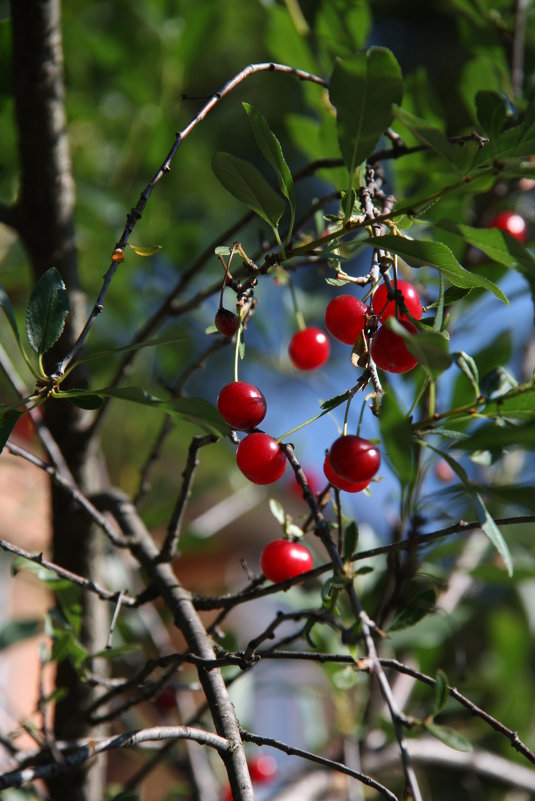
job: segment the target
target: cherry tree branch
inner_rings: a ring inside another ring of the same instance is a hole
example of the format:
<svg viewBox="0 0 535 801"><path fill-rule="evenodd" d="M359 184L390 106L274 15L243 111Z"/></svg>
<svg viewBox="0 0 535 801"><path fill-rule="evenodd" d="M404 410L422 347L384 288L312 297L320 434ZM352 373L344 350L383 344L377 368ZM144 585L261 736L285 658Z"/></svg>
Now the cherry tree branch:
<svg viewBox="0 0 535 801"><path fill-rule="evenodd" d="M115 253L123 251L136 225L142 217L146 205L155 187L171 169L171 163L179 148L187 137L221 100L247 78L259 72L278 72L296 77L300 80L315 83L325 88L329 85L324 79L302 70L272 62L248 65L209 98L203 107L184 128L175 134L175 141L162 163L142 192L135 207L127 215L126 224L115 248ZM61 377L83 347L91 329L95 321L102 311L108 289L121 261L113 259L104 277L101 289L88 319L75 344L58 364L54 372L55 379Z"/></svg>
<svg viewBox="0 0 535 801"><path fill-rule="evenodd" d="M321 765L351 777L365 785L374 789L382 796L390 801L398 801L398 798L387 788L371 777L363 773L353 770L344 764L327 758L306 750L292 746L274 738L261 736L243 729L241 729L242 736L245 741L252 742L260 746L268 746L274 748L283 752L290 756L298 756L313 763Z"/></svg>
<svg viewBox="0 0 535 801"><path fill-rule="evenodd" d="M176 726L172 727L155 727L126 733L116 736L100 739L92 739L86 744L66 753L62 748L69 748L68 744L63 744L59 742L55 744L62 756L62 761L51 761L46 764L33 767L28 767L0 774L0 789L6 789L10 787L19 787L39 779L46 779L66 772L86 762L101 753L120 748L129 748L149 742L181 739L192 740L215 749L223 754L228 754L232 747L228 740L211 732L185 726Z"/></svg>

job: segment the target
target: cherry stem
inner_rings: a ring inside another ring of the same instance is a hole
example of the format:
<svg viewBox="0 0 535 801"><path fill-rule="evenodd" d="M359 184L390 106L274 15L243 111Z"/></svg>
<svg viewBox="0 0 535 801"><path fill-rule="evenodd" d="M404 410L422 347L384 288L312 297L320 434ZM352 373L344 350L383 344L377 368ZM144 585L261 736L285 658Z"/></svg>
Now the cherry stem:
<svg viewBox="0 0 535 801"><path fill-rule="evenodd" d="M367 401L369 396L368 395L363 402L359 417L359 418L356 435L360 436L361 427L362 425L364 412L367 407Z"/></svg>
<svg viewBox="0 0 535 801"><path fill-rule="evenodd" d="M236 336L235 348L234 361L234 381L237 382L238 380L238 372L239 356L243 326L241 315L238 317L239 323L238 328Z"/></svg>
<svg viewBox="0 0 535 801"><path fill-rule="evenodd" d="M348 399L344 418L342 436L346 436L347 434L347 427L349 411L351 402L353 398L353 394L351 394ZM359 425L360 427L360 422Z"/></svg>
<svg viewBox="0 0 535 801"><path fill-rule="evenodd" d="M306 328L306 324L303 315L299 309L298 304L297 297L294 285L290 277L288 282L290 290L292 301L294 308L295 316L298 328L301 331Z"/></svg>

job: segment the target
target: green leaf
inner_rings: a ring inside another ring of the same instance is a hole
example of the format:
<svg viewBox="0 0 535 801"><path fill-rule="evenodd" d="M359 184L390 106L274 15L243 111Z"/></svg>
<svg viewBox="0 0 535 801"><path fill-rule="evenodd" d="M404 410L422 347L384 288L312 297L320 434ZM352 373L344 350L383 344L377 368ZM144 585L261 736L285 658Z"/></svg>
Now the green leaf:
<svg viewBox="0 0 535 801"><path fill-rule="evenodd" d="M442 228L462 239L465 243L478 249L495 262L514 270L521 274L528 282L535 305L535 258L530 251L515 238L503 230L496 228L477 228L461 224L451 220L441 220L437 227Z"/></svg>
<svg viewBox="0 0 535 801"><path fill-rule="evenodd" d="M271 498L269 501L269 506L271 513L280 525L284 526L286 519L285 513L281 503L275 499Z"/></svg>
<svg viewBox="0 0 535 801"><path fill-rule="evenodd" d="M160 409L165 412L178 416L183 419L196 424L203 430L219 437L226 436L229 429L215 406L201 398L173 398L169 400L163 400L156 397L139 387L114 387L92 390L73 390L56 392L53 397L69 399L97 396L115 398Z"/></svg>
<svg viewBox="0 0 535 801"><path fill-rule="evenodd" d="M468 354L462 351L452 354L456 365L466 377L472 386L476 398L480 396L479 377L477 366L473 358Z"/></svg>
<svg viewBox="0 0 535 801"><path fill-rule="evenodd" d="M104 402L102 398L95 394L87 393L89 394L79 397L73 397L68 400L76 407L86 410L94 410L98 409L102 406Z"/></svg>
<svg viewBox="0 0 535 801"><path fill-rule="evenodd" d="M414 443L412 435L410 422L399 406L396 395L393 391L386 391L383 397L380 416L380 428L389 461L402 484L408 484L414 481L416 468L414 454Z"/></svg>
<svg viewBox="0 0 535 801"><path fill-rule="evenodd" d="M423 144L436 153L450 165L456 172L460 172L458 154L459 148L455 149L448 139L437 126L426 120L420 118L397 106L392 109L397 120L406 128Z"/></svg>
<svg viewBox="0 0 535 801"><path fill-rule="evenodd" d="M344 161L351 175L372 151L381 136L393 120L392 104L401 102L403 87L402 73L398 63L390 50L380 47L372 47L352 57L336 62L330 82L329 97L337 112L338 141Z"/></svg>
<svg viewBox="0 0 535 801"><path fill-rule="evenodd" d="M279 222L286 208L285 203L254 166L245 160L224 152L219 152L214 155L213 162L213 170L220 182L229 192L246 205L266 222L271 228L276 229Z"/></svg>
<svg viewBox="0 0 535 801"><path fill-rule="evenodd" d="M325 401L321 404L321 408L325 411L329 411L337 407L348 400L347 392L343 394L339 395Z"/></svg>
<svg viewBox="0 0 535 801"><path fill-rule="evenodd" d="M501 556L509 576L513 576L513 567L511 555L507 544L495 522L487 509L481 496L476 492L474 499L474 504L477 518L483 531Z"/></svg>
<svg viewBox="0 0 535 801"><path fill-rule="evenodd" d="M427 587L418 593L410 600L410 604L397 615L388 627L387 631L396 631L407 628L414 625L421 620L434 609L436 601L436 594L433 587Z"/></svg>
<svg viewBox="0 0 535 801"><path fill-rule="evenodd" d="M22 350L19 331L18 330L17 322L15 316L10 300L4 288L0 285L0 307L5 313L9 323L20 349Z"/></svg>
<svg viewBox="0 0 535 801"><path fill-rule="evenodd" d="M449 695L448 684L448 679L445 673L439 669L435 675L435 686L434 709L434 714L438 715L445 705Z"/></svg>
<svg viewBox="0 0 535 801"><path fill-rule="evenodd" d="M509 446L514 445L519 445L526 449L535 449L535 415L533 420L523 425L510 425L506 426L493 424L486 424L482 426L475 432L463 440L458 446L464 450L471 451L485 450L484 449L500 451Z"/></svg>
<svg viewBox="0 0 535 801"><path fill-rule="evenodd" d="M515 127L502 132L479 150L474 161L474 166L481 166L490 162L529 157L535 152L535 101L531 101L522 123Z"/></svg>
<svg viewBox="0 0 535 801"><path fill-rule="evenodd" d="M0 453L1 453L17 422L24 413L13 409L10 409L2 413L0 417Z"/></svg>
<svg viewBox="0 0 535 801"><path fill-rule="evenodd" d="M496 137L502 130L506 120L514 116L514 109L509 99L504 93L491 90L482 90L477 92L475 100L476 104L477 117L485 134L492 138Z"/></svg>
<svg viewBox="0 0 535 801"><path fill-rule="evenodd" d="M254 108L251 104L244 102L243 105L248 116L257 145L276 173L280 190L287 199L290 205L292 220L290 227L291 231L295 214L296 200L295 189L292 174L284 157L279 140L271 130L263 115Z"/></svg>
<svg viewBox="0 0 535 801"><path fill-rule="evenodd" d="M502 417L506 419L526 420L527 421L532 420L535 415L535 386L531 385L527 387L519 387L513 390L509 393L487 403L482 412L483 416L496 417Z"/></svg>
<svg viewBox="0 0 535 801"><path fill-rule="evenodd" d="M35 286L31 294L26 313L26 331L29 343L33 350L39 355L44 354L56 343L64 329L66 319L69 312L69 300L67 290L59 272L54 268L50 268L41 277Z"/></svg>
<svg viewBox="0 0 535 801"><path fill-rule="evenodd" d="M42 632L42 621L39 619L27 619L25 620L13 620L4 625L0 631L0 651L5 649L14 644L33 637Z"/></svg>
<svg viewBox="0 0 535 801"><path fill-rule="evenodd" d="M344 529L343 547L343 559L345 563L349 562L353 553L355 553L359 534L358 527L356 521L352 520Z"/></svg>
<svg viewBox="0 0 535 801"><path fill-rule="evenodd" d="M434 375L446 370L452 362L447 337L440 333L429 330L419 330L417 334L413 334L405 329L395 318L391 317L385 321L385 325L404 339L407 349L417 358L419 363L426 366Z"/></svg>
<svg viewBox="0 0 535 801"><path fill-rule="evenodd" d="M437 269L455 286L467 289L478 288L487 289L504 302L508 304L508 300L502 291L494 282L482 275L468 271L458 262L450 248L441 242L435 242L409 239L405 237L392 235L387 235L383 237L371 238L366 242L374 247L385 249L400 256L414 267L431 266Z"/></svg>
<svg viewBox="0 0 535 801"><path fill-rule="evenodd" d="M430 722L427 722L423 724L426 730L433 736L451 748L457 750L467 752L471 751L472 747L468 740L465 737L449 727L447 727Z"/></svg>

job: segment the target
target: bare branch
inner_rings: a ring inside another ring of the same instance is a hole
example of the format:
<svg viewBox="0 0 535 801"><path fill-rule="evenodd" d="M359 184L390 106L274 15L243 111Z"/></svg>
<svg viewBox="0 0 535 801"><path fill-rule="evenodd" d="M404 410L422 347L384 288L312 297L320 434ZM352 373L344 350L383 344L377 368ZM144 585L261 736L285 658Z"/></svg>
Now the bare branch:
<svg viewBox="0 0 535 801"><path fill-rule="evenodd" d="M5 789L9 787L19 787L39 779L44 779L64 773L84 763L101 753L120 748L128 748L149 742L168 740L186 739L192 740L215 749L222 753L228 753L231 749L231 743L226 739L211 732L185 726L157 727L132 732L128 732L118 736L100 739L91 739L87 744L72 751L66 752L62 750L62 746L68 749L68 744L55 743L63 755L63 762L52 761L46 764L22 769L4 773L0 775L0 789Z"/></svg>
<svg viewBox="0 0 535 801"><path fill-rule="evenodd" d="M378 792L385 798L391 801L398 801L397 797L390 790L368 775L356 771L341 763L321 756L309 751L291 746L276 739L268 737L264 737L245 730L241 729L242 736L245 741L252 742L260 746L266 745L277 749L291 756L298 756L308 761L328 767L353 778L365 785L374 789Z"/></svg>

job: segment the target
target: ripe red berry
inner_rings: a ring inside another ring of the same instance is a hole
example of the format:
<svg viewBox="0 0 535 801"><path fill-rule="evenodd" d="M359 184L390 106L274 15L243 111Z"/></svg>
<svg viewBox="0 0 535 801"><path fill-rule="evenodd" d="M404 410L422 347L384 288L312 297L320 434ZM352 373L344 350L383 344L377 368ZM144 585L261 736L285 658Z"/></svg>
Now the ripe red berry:
<svg viewBox="0 0 535 801"><path fill-rule="evenodd" d="M277 773L277 762L271 755L264 754L256 758L248 760L248 766L251 780L255 783L261 784L272 782Z"/></svg>
<svg viewBox="0 0 535 801"><path fill-rule="evenodd" d="M261 569L266 578L276 583L295 577L313 568L313 560L311 554L303 545L283 539L271 541L264 549L261 555Z"/></svg>
<svg viewBox="0 0 535 801"><path fill-rule="evenodd" d="M333 444L328 455L331 468L334 473L352 483L369 482L379 469L381 459L380 454L375 445L368 440L355 435L346 435L338 438Z"/></svg>
<svg viewBox="0 0 535 801"><path fill-rule="evenodd" d="M257 427L264 418L266 413L266 400L261 391L253 385L245 382L237 381L223 387L217 399L217 406L222 417L232 427L238 429L249 429Z"/></svg>
<svg viewBox="0 0 535 801"><path fill-rule="evenodd" d="M278 480L284 473L287 461L284 452L274 438L263 432L253 432L244 438L238 447L237 454L237 464L242 473L252 482L258 484L271 484Z"/></svg>
<svg viewBox="0 0 535 801"><path fill-rule="evenodd" d="M396 373L404 373L409 371L417 365L418 361L412 353L407 349L403 337L395 333L385 326L381 326L372 338L370 346L370 353L377 366L384 371ZM400 323L409 333L416 334L417 330L413 324L405 320L400 320Z"/></svg>
<svg viewBox="0 0 535 801"><path fill-rule="evenodd" d="M292 362L298 369L305 370L312 370L320 367L326 362L330 354L330 343L325 333L320 329L312 327L308 327L295 333L292 338L289 345L289 355Z"/></svg>
<svg viewBox="0 0 535 801"><path fill-rule="evenodd" d="M507 232L521 242L525 241L527 237L527 226L525 220L520 214L510 211L502 211L496 215L488 227L494 227L503 230Z"/></svg>
<svg viewBox="0 0 535 801"><path fill-rule="evenodd" d="M386 284L382 283L377 288L372 298L372 307L374 312L379 318L382 323L390 316L396 316L396 304L395 300L388 300L388 290ZM416 320L420 320L422 316L422 305L418 293L412 284L401 280L397 282L397 290L401 293L406 307L408 311ZM401 320L408 319L407 315L402 313L398 305L398 318Z"/></svg>
<svg viewBox="0 0 535 801"><path fill-rule="evenodd" d="M340 295L329 302L326 309L325 318L325 324L330 334L343 343L353 345L359 336L363 331L367 314L369 310L367 306L357 298L351 295Z"/></svg>
<svg viewBox="0 0 535 801"><path fill-rule="evenodd" d="M239 325L238 317L232 312L222 307L220 307L216 313L214 323L218 331L226 337L232 337L238 329Z"/></svg>
<svg viewBox="0 0 535 801"><path fill-rule="evenodd" d="M331 485L341 490L351 493L355 493L361 491L367 487L370 482L369 480L358 482L351 482L338 475L332 468L329 458L329 454L327 454L325 458L323 468L325 476Z"/></svg>

